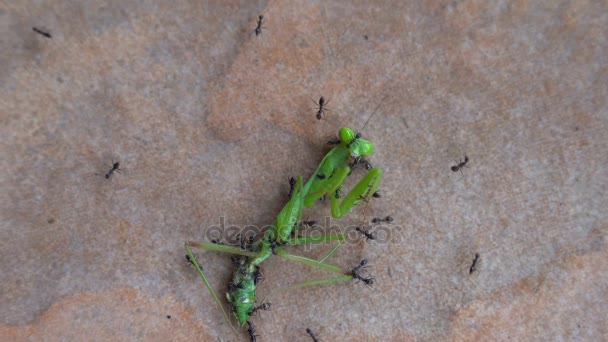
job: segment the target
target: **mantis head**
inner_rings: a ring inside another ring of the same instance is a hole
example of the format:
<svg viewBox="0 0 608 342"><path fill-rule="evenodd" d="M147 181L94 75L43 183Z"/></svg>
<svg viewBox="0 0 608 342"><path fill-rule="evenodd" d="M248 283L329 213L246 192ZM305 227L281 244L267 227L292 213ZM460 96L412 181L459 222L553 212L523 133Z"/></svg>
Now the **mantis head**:
<svg viewBox="0 0 608 342"><path fill-rule="evenodd" d="M369 141L362 138L361 137L360 133L355 133L352 129L344 127L339 130L339 137L342 142L346 148L350 151L351 156L354 158L372 153L374 148L373 144Z"/></svg>

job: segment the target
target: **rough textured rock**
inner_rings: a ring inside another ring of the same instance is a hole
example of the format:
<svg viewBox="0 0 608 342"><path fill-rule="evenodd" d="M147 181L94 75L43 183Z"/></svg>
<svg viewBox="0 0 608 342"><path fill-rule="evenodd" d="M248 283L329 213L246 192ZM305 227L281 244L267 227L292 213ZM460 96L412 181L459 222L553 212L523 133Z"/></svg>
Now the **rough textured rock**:
<svg viewBox="0 0 608 342"><path fill-rule="evenodd" d="M273 310L254 320L261 340L306 341L306 327L319 331L323 340L508 340L602 340L608 337L608 214L608 81L608 4L604 1L544 1L305 2L191 1L89 1L3 2L0 7L0 254L1 292L0 334L3 340L246 340L246 333L235 337L206 289L184 257L184 240L206 240L211 225L269 225L285 202L290 175L309 176L323 156L327 139L342 125L360 129L374 108L387 97L362 133L377 146L371 162L385 170L381 198L335 222L342 227L376 216L393 215L388 241L350 241L327 261L347 269L367 257L377 285L370 291L361 284L333 284L287 292L280 290L300 281L333 275L275 258L264 264L265 276L257 294L273 304ZM232 272L229 256L213 252L196 251L220 297ZM311 100L323 95L330 101L325 119L317 122ZM321 220L330 211L327 202L305 211L304 218ZM293 252L320 259L332 246L316 246ZM120 161L123 172L108 180L103 177L112 161ZM466 155L471 159L462 175L449 169ZM265 17L263 35L252 34L260 13ZM475 272L468 274L475 252L481 255ZM51 32L52 39L35 33L32 26Z"/></svg>

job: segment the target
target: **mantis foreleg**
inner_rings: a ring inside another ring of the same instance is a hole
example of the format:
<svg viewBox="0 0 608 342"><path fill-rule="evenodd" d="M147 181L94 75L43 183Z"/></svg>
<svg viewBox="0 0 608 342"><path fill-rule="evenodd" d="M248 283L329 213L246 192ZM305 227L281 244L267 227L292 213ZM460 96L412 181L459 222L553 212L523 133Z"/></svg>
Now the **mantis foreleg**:
<svg viewBox="0 0 608 342"><path fill-rule="evenodd" d="M350 171L350 167L346 166L342 168L337 169L330 179L322 183L322 187L316 186L316 192L307 194L304 203L306 205L312 205L313 202L325 194L331 194L331 207L332 217L337 218L341 218L362 200L367 202L378 188L382 177L382 170L378 168L374 168L366 173L364 177L342 198L342 185L346 177Z"/></svg>
<svg viewBox="0 0 608 342"><path fill-rule="evenodd" d="M362 200L367 201L370 199L379 186L382 176L382 171L378 168L374 168L369 171L345 197L342 201L339 200L340 194L340 186L335 190L331 200L332 217L339 218L343 216Z"/></svg>

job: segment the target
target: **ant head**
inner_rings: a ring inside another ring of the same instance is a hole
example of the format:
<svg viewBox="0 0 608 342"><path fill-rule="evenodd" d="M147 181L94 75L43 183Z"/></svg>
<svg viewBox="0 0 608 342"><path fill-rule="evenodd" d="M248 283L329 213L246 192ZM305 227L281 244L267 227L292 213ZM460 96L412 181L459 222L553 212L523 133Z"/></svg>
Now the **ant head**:
<svg viewBox="0 0 608 342"><path fill-rule="evenodd" d="M263 20L264 16L263 15L259 15L259 20Z"/></svg>
<svg viewBox="0 0 608 342"><path fill-rule="evenodd" d="M362 138L360 133L356 133L350 128L345 127L341 128L338 135L343 144L348 148L352 157L356 158L360 156L371 154L373 151L374 147L372 143Z"/></svg>

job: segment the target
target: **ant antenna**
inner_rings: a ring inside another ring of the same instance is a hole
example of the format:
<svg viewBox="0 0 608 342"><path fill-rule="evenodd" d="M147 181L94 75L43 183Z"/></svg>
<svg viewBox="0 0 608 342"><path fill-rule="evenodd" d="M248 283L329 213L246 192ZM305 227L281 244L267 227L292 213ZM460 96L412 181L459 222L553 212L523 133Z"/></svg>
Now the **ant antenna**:
<svg viewBox="0 0 608 342"><path fill-rule="evenodd" d="M366 126L370 120L375 114L377 110L384 101L388 96L387 95L383 97L381 101L377 106L373 112L368 118L364 125L363 126L360 131L364 131L363 130Z"/></svg>

